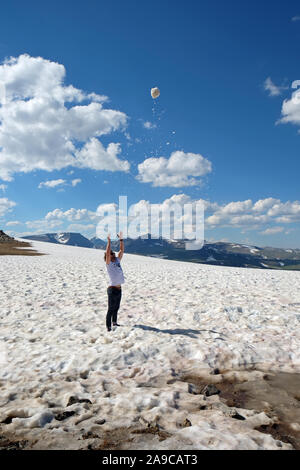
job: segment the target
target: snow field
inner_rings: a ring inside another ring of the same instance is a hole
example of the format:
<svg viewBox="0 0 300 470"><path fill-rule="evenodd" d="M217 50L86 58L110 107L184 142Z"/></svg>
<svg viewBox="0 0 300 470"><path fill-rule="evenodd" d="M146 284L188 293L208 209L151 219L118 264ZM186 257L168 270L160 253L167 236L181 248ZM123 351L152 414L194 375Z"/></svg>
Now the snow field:
<svg viewBox="0 0 300 470"><path fill-rule="evenodd" d="M265 370L300 372L299 324L300 318L300 273L208 266L125 254L122 262L125 278L118 321L122 326L107 334L105 326L108 281L102 251L33 241L32 247L48 255L38 257L2 256L0 260L0 391L0 420L10 432L30 432L33 437L46 430L58 438L64 432L77 432L100 427L104 430L156 422L171 434L167 439L148 441L147 448L193 449L200 448L290 448L269 436L255 431L254 427L271 422L265 413L243 410L246 421L233 420L229 408L221 403L218 396L206 397L189 393L187 383L181 381L182 375L191 373L209 378L216 367L224 373L257 378ZM56 420L56 415L65 412L74 412L64 419ZM187 418L193 426L181 428ZM76 402L69 405L70 397L75 397ZM204 401L207 410L199 410ZM105 418L105 424L96 423ZM216 384L221 377L215 375Z"/></svg>

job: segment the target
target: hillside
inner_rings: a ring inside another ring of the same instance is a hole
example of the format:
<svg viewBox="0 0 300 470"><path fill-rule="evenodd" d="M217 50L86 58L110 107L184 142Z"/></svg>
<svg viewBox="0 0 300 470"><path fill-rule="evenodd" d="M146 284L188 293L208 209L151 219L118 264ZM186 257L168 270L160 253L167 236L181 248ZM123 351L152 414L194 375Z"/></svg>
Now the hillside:
<svg viewBox="0 0 300 470"><path fill-rule="evenodd" d="M206 242L201 250L189 251L185 250L185 240L150 239L138 238L136 239L126 239L125 244L126 252L131 253L168 259L214 265L238 267L247 267L264 269L268 268L277 269L300 269L300 249L290 249L262 248L234 243L222 242L212 243ZM93 237L91 241L97 249L105 249L106 242ZM118 249L118 242L112 242L112 249Z"/></svg>
<svg viewBox="0 0 300 470"><path fill-rule="evenodd" d="M135 239L127 238L125 241L125 248L127 253L129 253L180 261L185 261L203 264L249 268L268 269L300 270L300 249L283 249L268 247L264 248L235 243L221 242L212 243L206 242L201 250L197 250L189 251L185 249L186 240L169 240L164 238L154 239L141 237ZM106 246L106 241L94 237L89 240L79 233L51 233L40 235L27 236L22 238L60 244L94 248L103 250ZM112 241L112 249L119 250L119 243L116 241Z"/></svg>

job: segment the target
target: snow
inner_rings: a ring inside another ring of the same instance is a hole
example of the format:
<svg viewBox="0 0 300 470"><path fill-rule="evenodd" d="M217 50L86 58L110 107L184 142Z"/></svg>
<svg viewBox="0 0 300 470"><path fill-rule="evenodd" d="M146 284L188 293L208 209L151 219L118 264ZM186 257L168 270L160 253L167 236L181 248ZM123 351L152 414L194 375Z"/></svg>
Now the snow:
<svg viewBox="0 0 300 470"><path fill-rule="evenodd" d="M266 449L289 448L289 444L280 443L267 434L258 433L253 427L271 422L265 413L243 410L246 421L233 420L217 396L207 397L205 402L211 409L199 410L203 396L188 393L187 383L179 379L186 373L209 378L216 367L234 374L262 375L265 370L300 372L299 294L300 272L271 271L203 265L125 254L122 263L125 279L118 321L122 326L107 334L105 327L108 282L102 251L35 241L31 241L33 247L47 256L2 256L0 267L0 363L0 422L10 419L1 428L14 433L47 431L59 437L69 431L73 433L90 429L103 417L106 421L100 429L109 430L158 420L171 435L166 440L139 444L158 449ZM74 411L73 415L62 421L54 419L58 411ZM192 423L191 427L180 429L177 424L187 419ZM70 397L78 398L77 402L67 407Z"/></svg>

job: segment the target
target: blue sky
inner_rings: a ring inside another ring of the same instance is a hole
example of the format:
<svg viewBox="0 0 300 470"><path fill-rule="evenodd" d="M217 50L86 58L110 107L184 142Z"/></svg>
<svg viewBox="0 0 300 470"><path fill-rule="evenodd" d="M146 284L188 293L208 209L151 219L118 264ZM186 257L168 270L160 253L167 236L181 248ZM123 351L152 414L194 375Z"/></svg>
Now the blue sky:
<svg viewBox="0 0 300 470"><path fill-rule="evenodd" d="M7 89L6 109L0 116L0 225L3 230L16 235L71 230L91 237L95 235L95 212L99 204L117 203L119 195L128 195L128 205L144 200L157 204L170 200L175 195L186 195L192 202L201 199L207 201L206 239L242 242L265 246L300 247L299 157L300 99L292 83L299 79L300 7L297 1L262 2L258 1L130 1L29 2L13 1L2 7L0 23L0 79ZM66 90L53 102L53 91L71 86L72 99L66 99ZM152 86L160 87L161 96L154 102L149 94ZM83 108L78 114L71 107L86 107L87 121L83 117Z"/></svg>

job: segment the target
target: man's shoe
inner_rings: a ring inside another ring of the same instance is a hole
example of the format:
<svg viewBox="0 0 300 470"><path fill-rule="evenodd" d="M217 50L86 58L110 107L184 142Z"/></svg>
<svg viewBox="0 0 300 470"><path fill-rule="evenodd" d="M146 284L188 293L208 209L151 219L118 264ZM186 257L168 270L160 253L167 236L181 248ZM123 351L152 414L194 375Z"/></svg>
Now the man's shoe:
<svg viewBox="0 0 300 470"><path fill-rule="evenodd" d="M107 331L110 332L111 331L111 327L107 327Z"/></svg>
<svg viewBox="0 0 300 470"><path fill-rule="evenodd" d="M117 323L113 323L113 326L121 326L121 325Z"/></svg>

